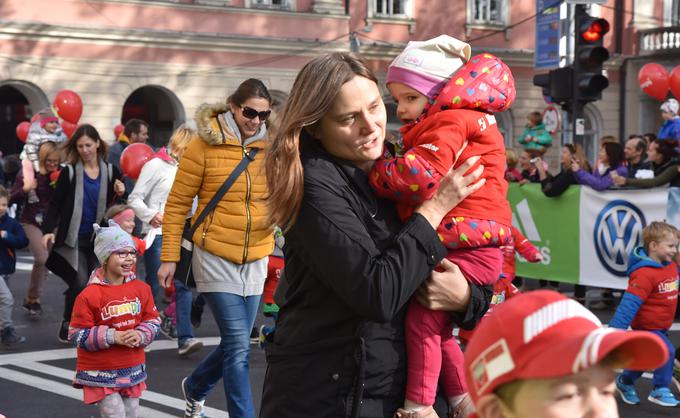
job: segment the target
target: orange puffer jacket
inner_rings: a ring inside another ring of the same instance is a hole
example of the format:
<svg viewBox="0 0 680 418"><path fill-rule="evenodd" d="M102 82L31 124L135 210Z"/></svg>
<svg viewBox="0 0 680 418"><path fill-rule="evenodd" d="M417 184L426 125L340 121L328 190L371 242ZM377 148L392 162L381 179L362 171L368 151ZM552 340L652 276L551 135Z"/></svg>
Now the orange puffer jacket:
<svg viewBox="0 0 680 418"><path fill-rule="evenodd" d="M192 206L194 196L198 196L198 205L192 223L225 181L228 176L251 148L262 149L236 181L214 210L197 229L192 242L210 253L237 264L244 264L268 256L274 249L273 229L267 221L267 213L264 197L267 191L264 168L264 148L267 138L266 129L263 125L256 135L241 142L229 126L225 114L229 109L226 104L202 105L197 111L196 118L199 134L191 140L181 158L176 176L165 206L161 262L178 262L180 257L180 243L185 220Z"/></svg>

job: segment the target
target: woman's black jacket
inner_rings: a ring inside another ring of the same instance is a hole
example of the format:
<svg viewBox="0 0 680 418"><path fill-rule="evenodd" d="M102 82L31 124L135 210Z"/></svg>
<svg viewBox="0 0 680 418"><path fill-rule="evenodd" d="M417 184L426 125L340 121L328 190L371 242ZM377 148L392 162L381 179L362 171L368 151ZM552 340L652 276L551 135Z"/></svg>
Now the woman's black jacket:
<svg viewBox="0 0 680 418"><path fill-rule="evenodd" d="M303 138L304 197L298 219L286 235L285 256L285 272L276 293L276 301L281 307L275 333L266 345L268 366L265 383L260 418L311 417L391 417L404 400L407 362L404 341L404 319L407 303L415 291L447 253L434 230L423 217L417 214L404 224L399 220L392 202L375 198L369 186L366 173L348 163L335 160L310 138ZM467 313L454 315L457 324L471 329L487 309L491 292L489 288L472 286L472 297Z"/></svg>

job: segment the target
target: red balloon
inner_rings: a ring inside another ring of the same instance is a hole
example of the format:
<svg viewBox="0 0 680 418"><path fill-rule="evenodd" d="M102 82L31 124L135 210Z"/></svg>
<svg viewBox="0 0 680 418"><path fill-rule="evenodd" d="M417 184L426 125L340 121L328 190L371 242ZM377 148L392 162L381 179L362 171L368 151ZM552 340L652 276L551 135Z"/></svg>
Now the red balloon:
<svg viewBox="0 0 680 418"><path fill-rule="evenodd" d="M114 139L118 139L123 131L124 131L124 125L120 124L117 124L114 128L113 133L114 131Z"/></svg>
<svg viewBox="0 0 680 418"><path fill-rule="evenodd" d="M77 124L68 122L69 121L64 120L63 122L62 120L61 126L64 132L69 139L72 137L78 126Z"/></svg>
<svg viewBox="0 0 680 418"><path fill-rule="evenodd" d="M668 94L669 86L669 75L666 69L661 65L657 63L648 63L641 68L638 74L639 85L646 94L659 100L664 100Z"/></svg>
<svg viewBox="0 0 680 418"><path fill-rule="evenodd" d="M124 151L122 152L120 160L120 166L124 175L134 180L138 178L142 168L145 163L150 160L151 157L154 153L153 149L148 145L143 143L135 143L126 147Z"/></svg>
<svg viewBox="0 0 680 418"><path fill-rule="evenodd" d="M673 95L676 99L680 99L680 64L671 71L669 78L670 89Z"/></svg>
<svg viewBox="0 0 680 418"><path fill-rule="evenodd" d="M58 116L64 120L74 124L77 124L82 114L83 106L80 96L76 93L70 90L62 90L57 93L53 102L53 106Z"/></svg>
<svg viewBox="0 0 680 418"><path fill-rule="evenodd" d="M24 121L20 123L19 123L16 128L16 133L17 137L21 140L21 142L25 143L28 135L31 124L30 122Z"/></svg>

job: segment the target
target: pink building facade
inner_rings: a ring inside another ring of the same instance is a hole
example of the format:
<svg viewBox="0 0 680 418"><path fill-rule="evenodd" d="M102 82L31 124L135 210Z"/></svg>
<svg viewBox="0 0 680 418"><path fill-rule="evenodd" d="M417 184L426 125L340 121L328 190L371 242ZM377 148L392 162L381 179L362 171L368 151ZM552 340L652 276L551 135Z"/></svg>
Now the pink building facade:
<svg viewBox="0 0 680 418"><path fill-rule="evenodd" d="M14 153L21 147L14 135L14 126L49 104L57 91L66 88L79 92L85 105L82 121L94 124L106 139L113 139L112 127L134 116L150 121L154 144L166 142L174 128L192 117L200 103L222 101L244 78L259 77L279 97L285 97L299 68L312 57L322 52L359 50L382 80L390 62L409 40L423 40L444 33L471 42L473 53L491 52L501 57L514 72L519 96L511 110L497 116L508 146L517 147L516 137L523 129L527 112L546 108L540 89L532 85L535 13L535 2L515 0L96 0L5 0L0 3L0 123L0 151ZM637 98L631 80L639 64L641 31L663 26L653 16L673 15L677 0L610 0L606 6L593 6L591 12L608 18L613 27L607 42L613 57L606 66L610 83L601 100L586 109L586 125L591 143L603 134L625 135L647 129L645 116L657 104L641 102L628 105L629 99ZM384 89L388 110L393 114L395 106ZM625 9L623 19L614 10ZM670 17L667 27L676 22ZM549 154L555 157L558 146ZM632 112L641 114L631 118Z"/></svg>

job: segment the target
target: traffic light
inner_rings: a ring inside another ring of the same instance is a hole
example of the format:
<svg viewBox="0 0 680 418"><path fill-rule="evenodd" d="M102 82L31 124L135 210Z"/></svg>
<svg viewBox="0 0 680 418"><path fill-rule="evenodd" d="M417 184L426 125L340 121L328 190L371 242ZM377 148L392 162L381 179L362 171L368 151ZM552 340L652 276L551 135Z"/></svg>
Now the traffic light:
<svg viewBox="0 0 680 418"><path fill-rule="evenodd" d="M572 98L573 90L572 86L573 80L573 69L570 67L565 67L552 70L545 74L534 75L533 84L543 88L543 95L549 97L552 102L563 105L570 102Z"/></svg>
<svg viewBox="0 0 680 418"><path fill-rule="evenodd" d="M573 68L574 74L574 98L581 103L591 102L601 99L601 92L608 87L609 81L602 73L604 62L609 59L609 51L603 46L604 36L611 30L608 20L591 16L583 9L577 8L575 24L576 31L574 43L575 47Z"/></svg>

